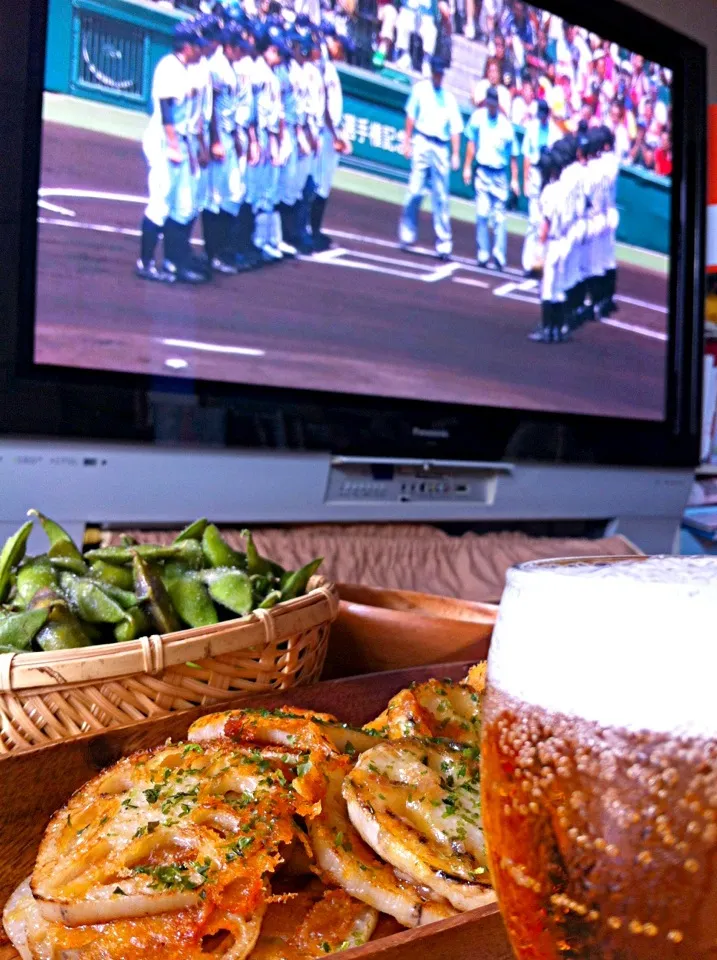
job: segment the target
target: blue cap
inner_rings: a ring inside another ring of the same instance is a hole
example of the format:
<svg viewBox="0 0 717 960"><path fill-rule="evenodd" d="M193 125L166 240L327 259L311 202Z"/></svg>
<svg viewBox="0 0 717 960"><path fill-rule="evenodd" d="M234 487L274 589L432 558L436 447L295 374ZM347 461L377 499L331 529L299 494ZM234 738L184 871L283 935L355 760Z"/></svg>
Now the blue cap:
<svg viewBox="0 0 717 960"><path fill-rule="evenodd" d="M431 58L430 67L432 73L444 74L448 67L448 63L445 58L435 53Z"/></svg>
<svg viewBox="0 0 717 960"><path fill-rule="evenodd" d="M296 27L312 27L312 22L308 14L304 13L300 13L296 16L295 23Z"/></svg>
<svg viewBox="0 0 717 960"><path fill-rule="evenodd" d="M497 89L493 86L490 86L487 91L485 97L486 103L497 105L499 104L499 98Z"/></svg>
<svg viewBox="0 0 717 960"><path fill-rule="evenodd" d="M548 103L544 99L540 99L537 103L537 116L542 119L546 119L550 113L550 109Z"/></svg>
<svg viewBox="0 0 717 960"><path fill-rule="evenodd" d="M199 17L195 22L199 31L204 38L211 41L219 38L222 31L222 24L218 17L211 14L206 14Z"/></svg>
<svg viewBox="0 0 717 960"><path fill-rule="evenodd" d="M183 21L175 26L173 35L175 44L191 44L206 48L207 42L201 34L196 22L188 21Z"/></svg>

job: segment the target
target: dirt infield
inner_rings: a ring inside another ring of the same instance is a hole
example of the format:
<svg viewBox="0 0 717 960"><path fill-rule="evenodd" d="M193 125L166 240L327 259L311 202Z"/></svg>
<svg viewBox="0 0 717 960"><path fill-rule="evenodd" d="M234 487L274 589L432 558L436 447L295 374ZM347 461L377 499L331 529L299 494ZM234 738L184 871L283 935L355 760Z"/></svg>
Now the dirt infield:
<svg viewBox="0 0 717 960"><path fill-rule="evenodd" d="M144 164L137 143L51 123L46 125L43 158L36 359L65 365L264 384L589 413L661 418L663 410L667 281L660 275L622 266L619 275L620 314L612 321L583 326L570 343L546 346L526 339L538 320L537 283L524 280L515 267L501 274L476 267L473 228L465 222L454 222L455 260L444 265L431 256L430 217L422 214L422 246L415 252L400 251L396 242L397 207L337 190L330 197L325 224L335 241L330 252L231 278L220 278L201 288L155 286L132 276L146 186ZM510 237L509 264L519 266L520 240Z"/></svg>

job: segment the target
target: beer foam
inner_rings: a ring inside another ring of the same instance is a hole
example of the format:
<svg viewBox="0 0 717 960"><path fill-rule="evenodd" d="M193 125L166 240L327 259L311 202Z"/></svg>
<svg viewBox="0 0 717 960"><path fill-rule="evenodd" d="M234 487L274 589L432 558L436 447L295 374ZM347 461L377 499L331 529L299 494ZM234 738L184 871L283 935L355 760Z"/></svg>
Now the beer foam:
<svg viewBox="0 0 717 960"><path fill-rule="evenodd" d="M717 557L681 557L657 556L642 560L552 563L540 560L510 569L491 645L488 669L488 682L511 696L551 712L574 716L606 726L686 736L717 737L717 636Z"/></svg>

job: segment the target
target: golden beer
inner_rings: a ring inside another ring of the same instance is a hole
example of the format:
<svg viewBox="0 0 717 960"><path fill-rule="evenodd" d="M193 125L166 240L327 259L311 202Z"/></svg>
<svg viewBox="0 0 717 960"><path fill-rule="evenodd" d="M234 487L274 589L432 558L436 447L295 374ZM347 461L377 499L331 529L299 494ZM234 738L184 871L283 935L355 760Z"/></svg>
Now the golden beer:
<svg viewBox="0 0 717 960"><path fill-rule="evenodd" d="M637 560L525 564L510 572L491 648L483 719L482 805L492 873L503 916L517 960L703 960L717 957L717 637L717 558L666 558Z"/></svg>

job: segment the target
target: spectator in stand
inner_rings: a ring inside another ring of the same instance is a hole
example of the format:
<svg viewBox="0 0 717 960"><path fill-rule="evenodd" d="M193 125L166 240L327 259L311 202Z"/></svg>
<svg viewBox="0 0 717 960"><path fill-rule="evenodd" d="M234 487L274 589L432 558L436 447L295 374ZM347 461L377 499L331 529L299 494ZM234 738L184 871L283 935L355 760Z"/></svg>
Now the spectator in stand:
<svg viewBox="0 0 717 960"><path fill-rule="evenodd" d="M479 17L479 29L482 39L489 39L495 33L496 27L502 15L504 7L504 0L483 0Z"/></svg>
<svg viewBox="0 0 717 960"><path fill-rule="evenodd" d="M399 65L410 69L411 63L409 52L410 37L413 32L419 33L423 46L423 74L430 76L430 60L435 51L438 34L438 19L450 20L450 8L446 0L402 0L396 23L396 53Z"/></svg>
<svg viewBox="0 0 717 960"><path fill-rule="evenodd" d="M669 132L665 130L662 132L659 146L655 152L655 172L660 175L668 177L671 176L673 163L671 138Z"/></svg>
<svg viewBox="0 0 717 960"><path fill-rule="evenodd" d="M624 101L620 98L616 98L611 105L609 115L606 119L606 126L613 132L615 139L615 144L614 149L619 163L622 164L628 162L631 148L631 141L626 120L626 113Z"/></svg>
<svg viewBox="0 0 717 960"><path fill-rule="evenodd" d="M512 4L506 5L501 20L501 29L516 64L521 68L525 65L527 56L533 52L536 40L535 28L528 14L525 3L521 0L512 0Z"/></svg>
<svg viewBox="0 0 717 960"><path fill-rule="evenodd" d="M529 71L524 71L522 78L522 82L520 91L513 100L510 118L514 126L525 128L530 120L534 119L537 115L537 111L538 105Z"/></svg>
<svg viewBox="0 0 717 960"><path fill-rule="evenodd" d="M496 33L492 45L491 55L498 63L500 77L505 86L509 87L514 86L514 81L509 82L507 78L515 78L518 73L514 57L510 51L506 50L506 43L504 38L501 33Z"/></svg>
<svg viewBox="0 0 717 960"><path fill-rule="evenodd" d="M645 69L645 58L638 54L632 54L631 58L632 74L630 85L630 98L632 102L633 108L643 100L649 94L650 81Z"/></svg>
<svg viewBox="0 0 717 960"><path fill-rule="evenodd" d="M645 139L646 127L643 120L639 120L637 124L637 136L630 150L629 156L629 160L634 166L638 166L650 170L654 169L655 162L653 149L647 144Z"/></svg>
<svg viewBox="0 0 717 960"><path fill-rule="evenodd" d="M655 114L655 107L653 102L649 99L643 99L638 112L638 122L644 124L644 137L646 144L654 150L659 147L664 125L659 122Z"/></svg>
<svg viewBox="0 0 717 960"><path fill-rule="evenodd" d="M563 37L558 39L556 46L556 58L558 65L569 72L571 83L579 89L584 82L584 78L588 74L592 60L592 54L583 34L575 25L564 23Z"/></svg>
<svg viewBox="0 0 717 960"><path fill-rule="evenodd" d="M392 49L396 32L396 24L398 16L398 10L393 0L377 0L377 17L380 25L378 45L373 57L373 63L376 68L381 68Z"/></svg>
<svg viewBox="0 0 717 960"><path fill-rule="evenodd" d="M484 106L488 90L493 86L497 92L499 109L510 119L511 107L511 95L508 89L501 81L502 79L498 62L495 58L489 58L486 63L484 79L477 81L473 93L473 102L476 107Z"/></svg>

